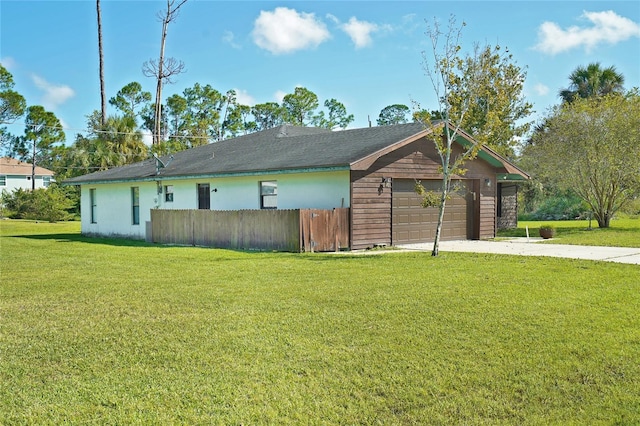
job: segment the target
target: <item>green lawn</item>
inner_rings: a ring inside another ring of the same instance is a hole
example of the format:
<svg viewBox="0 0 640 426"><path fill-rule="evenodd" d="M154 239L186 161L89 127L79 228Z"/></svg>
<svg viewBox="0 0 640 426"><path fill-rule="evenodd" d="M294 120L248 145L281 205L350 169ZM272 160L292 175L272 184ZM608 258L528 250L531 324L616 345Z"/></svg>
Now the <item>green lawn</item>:
<svg viewBox="0 0 640 426"><path fill-rule="evenodd" d="M78 232L79 225L0 221L0 424L14 424L544 424L639 424L640 416L640 266L562 259L445 253L434 259L429 253L390 253L372 256L316 254L250 253L187 247L160 247L127 240L82 238Z"/></svg>
<svg viewBox="0 0 640 426"><path fill-rule="evenodd" d="M592 221L592 228L589 229L589 220L555 221L519 221L517 229L499 231L498 237L522 237L526 236L526 227L528 227L530 236L535 237L539 237L538 229L542 225L550 224L556 227L557 232L555 238L546 243L559 244L569 244L599 246L640 247L640 218L634 219L615 219L611 221L610 228L603 229L599 228L596 221Z"/></svg>

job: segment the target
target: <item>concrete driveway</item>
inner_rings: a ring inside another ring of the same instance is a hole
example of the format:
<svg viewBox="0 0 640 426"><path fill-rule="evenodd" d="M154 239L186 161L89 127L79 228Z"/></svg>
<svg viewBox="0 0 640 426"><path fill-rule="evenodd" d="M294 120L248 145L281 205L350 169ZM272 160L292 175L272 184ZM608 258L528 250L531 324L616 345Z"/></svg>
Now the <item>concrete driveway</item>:
<svg viewBox="0 0 640 426"><path fill-rule="evenodd" d="M545 256L578 259L596 260L640 265L640 248L607 247L552 244L539 244L540 238L517 238L508 240L494 241L474 241L470 240L452 241L442 241L438 249L442 252L467 252L504 254L530 256ZM433 243L400 245L398 249L409 250L432 251Z"/></svg>

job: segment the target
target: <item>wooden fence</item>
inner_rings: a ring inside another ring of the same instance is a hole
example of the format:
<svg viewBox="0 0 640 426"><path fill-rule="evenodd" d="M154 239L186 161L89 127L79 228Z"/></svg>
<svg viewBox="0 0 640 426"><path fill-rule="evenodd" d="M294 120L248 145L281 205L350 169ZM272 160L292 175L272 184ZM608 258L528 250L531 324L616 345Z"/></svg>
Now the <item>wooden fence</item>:
<svg viewBox="0 0 640 426"><path fill-rule="evenodd" d="M169 210L155 209L151 210L151 222L150 226L151 236L147 236L148 240L162 244L190 245L247 250L268 250L298 252L307 251L337 251L341 249L349 248L349 208L328 210L305 209L301 210L250 210L228 211L194 210Z"/></svg>

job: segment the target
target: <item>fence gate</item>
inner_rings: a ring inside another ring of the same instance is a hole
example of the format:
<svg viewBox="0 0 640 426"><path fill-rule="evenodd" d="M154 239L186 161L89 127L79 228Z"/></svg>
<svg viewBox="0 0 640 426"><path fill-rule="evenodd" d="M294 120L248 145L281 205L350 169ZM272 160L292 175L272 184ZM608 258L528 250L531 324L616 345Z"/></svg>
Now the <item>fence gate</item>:
<svg viewBox="0 0 640 426"><path fill-rule="evenodd" d="M302 250L310 252L329 251L336 251L349 248L349 208L337 208L332 210L308 209L300 210L300 221Z"/></svg>

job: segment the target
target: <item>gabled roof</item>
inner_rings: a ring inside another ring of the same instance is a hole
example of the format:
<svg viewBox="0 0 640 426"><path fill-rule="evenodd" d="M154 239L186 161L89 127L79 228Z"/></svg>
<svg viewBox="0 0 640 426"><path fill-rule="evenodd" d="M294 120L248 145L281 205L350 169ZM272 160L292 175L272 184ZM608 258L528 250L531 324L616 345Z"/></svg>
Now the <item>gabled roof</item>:
<svg viewBox="0 0 640 426"><path fill-rule="evenodd" d="M421 123L410 123L397 125L372 127L340 131L285 125L259 132L190 149L173 154L173 158L167 157L159 158L165 167L158 169L159 162L153 159L104 171L97 172L67 180L66 184L78 184L94 182L109 182L139 180L151 180L159 178L174 178L295 171L295 170L348 169L361 164L364 159L382 156L387 152L418 139L430 133ZM501 162L508 162L499 156Z"/></svg>
<svg viewBox="0 0 640 426"><path fill-rule="evenodd" d="M2 157L0 160L0 174L5 175L31 176L33 171L32 168L32 164L20 161L16 159L7 157ZM55 172L36 165L35 171L35 175L40 176L53 176Z"/></svg>

